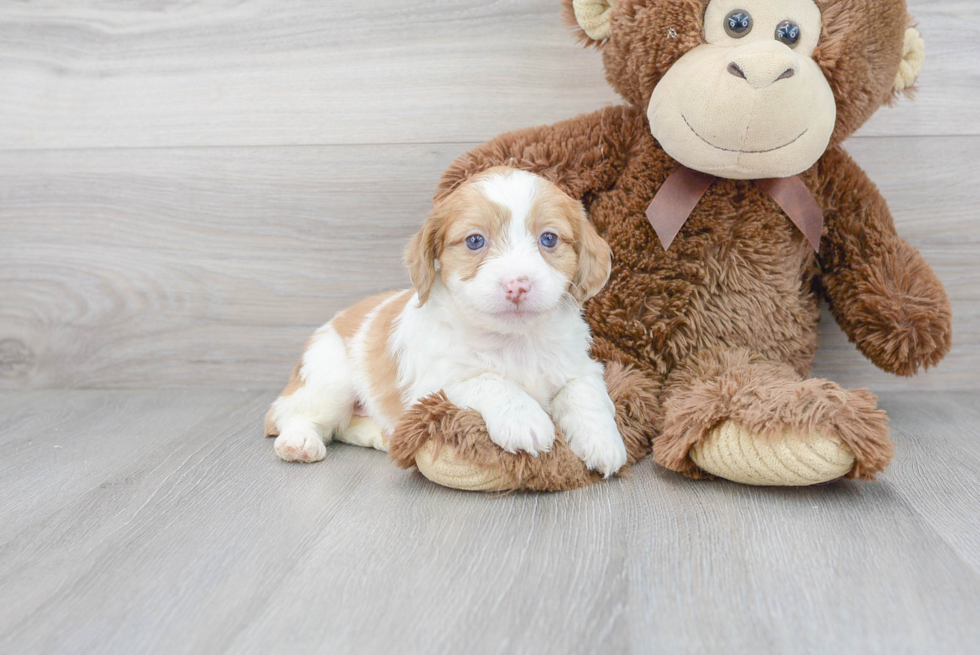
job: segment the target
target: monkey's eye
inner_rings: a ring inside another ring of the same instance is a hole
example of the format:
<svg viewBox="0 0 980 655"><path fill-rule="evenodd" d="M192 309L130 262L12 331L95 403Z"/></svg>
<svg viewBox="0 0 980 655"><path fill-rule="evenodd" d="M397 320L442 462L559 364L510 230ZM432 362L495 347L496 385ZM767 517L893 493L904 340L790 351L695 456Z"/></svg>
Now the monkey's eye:
<svg viewBox="0 0 980 655"><path fill-rule="evenodd" d="M484 247L485 243L485 239L482 235L474 234L467 237L465 241L467 246L471 250L478 250Z"/></svg>
<svg viewBox="0 0 980 655"><path fill-rule="evenodd" d="M747 35L751 32L753 23L751 15L746 10L736 9L728 14L725 20L725 29L728 35L734 38L741 38Z"/></svg>
<svg viewBox="0 0 980 655"><path fill-rule="evenodd" d="M788 20L783 20L777 27L775 33L775 38L791 48L795 47L799 41L801 30L799 26L793 22Z"/></svg>

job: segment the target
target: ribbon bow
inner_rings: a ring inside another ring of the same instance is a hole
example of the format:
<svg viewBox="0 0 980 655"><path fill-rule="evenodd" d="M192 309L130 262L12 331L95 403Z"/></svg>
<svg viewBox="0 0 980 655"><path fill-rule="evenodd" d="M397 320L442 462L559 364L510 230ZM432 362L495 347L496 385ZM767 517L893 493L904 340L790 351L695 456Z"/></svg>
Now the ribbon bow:
<svg viewBox="0 0 980 655"><path fill-rule="evenodd" d="M647 209L647 216L666 251L692 212L717 177L696 171L681 165L670 174ZM817 253L819 248L823 225L823 211L808 188L799 176L755 180L756 184L774 200L806 238Z"/></svg>

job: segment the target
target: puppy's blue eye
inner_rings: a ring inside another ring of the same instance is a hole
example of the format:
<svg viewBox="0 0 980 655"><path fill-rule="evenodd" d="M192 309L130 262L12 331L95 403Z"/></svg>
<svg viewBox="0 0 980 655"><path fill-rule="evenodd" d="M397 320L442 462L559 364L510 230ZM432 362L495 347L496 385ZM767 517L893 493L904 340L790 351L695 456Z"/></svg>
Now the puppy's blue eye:
<svg viewBox="0 0 980 655"><path fill-rule="evenodd" d="M468 248L472 250L478 250L484 247L485 243L485 239L482 235L474 234L466 238L466 243Z"/></svg>
<svg viewBox="0 0 980 655"><path fill-rule="evenodd" d="M549 249L555 247L558 241L558 238L556 234L548 232L542 234L538 242L544 247Z"/></svg>

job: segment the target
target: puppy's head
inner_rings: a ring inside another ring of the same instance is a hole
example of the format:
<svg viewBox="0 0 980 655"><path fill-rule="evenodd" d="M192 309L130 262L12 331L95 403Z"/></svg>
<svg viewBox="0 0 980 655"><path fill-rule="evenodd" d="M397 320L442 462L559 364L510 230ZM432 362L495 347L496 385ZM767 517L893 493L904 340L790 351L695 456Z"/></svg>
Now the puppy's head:
<svg viewBox="0 0 980 655"><path fill-rule="evenodd" d="M598 293L608 280L611 268L611 251L589 222L581 204L544 179L526 172L505 168L494 168L469 180L435 206L422 229L409 244L406 255L411 278L421 302L425 303L434 285L441 281L459 307L487 319L511 322L529 319L553 311L569 293L580 304Z"/></svg>

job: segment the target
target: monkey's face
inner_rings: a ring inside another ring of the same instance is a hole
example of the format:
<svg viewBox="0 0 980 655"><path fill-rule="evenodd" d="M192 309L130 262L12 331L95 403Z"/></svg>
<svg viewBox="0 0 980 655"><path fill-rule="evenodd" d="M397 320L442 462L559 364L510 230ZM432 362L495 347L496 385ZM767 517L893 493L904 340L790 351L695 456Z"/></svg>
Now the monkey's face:
<svg viewBox="0 0 980 655"><path fill-rule="evenodd" d="M710 0L704 16L704 43L690 50L672 65L655 87L647 110L652 133L669 155L689 168L731 179L752 179L793 176L810 168L826 151L836 124L836 105L833 91L813 57L821 32L821 12L812 0Z"/></svg>
<svg viewBox="0 0 980 655"><path fill-rule="evenodd" d="M727 178L750 179L793 176L813 166L829 146L839 144L900 93L909 93L923 64L925 45L903 0L563 0L567 17L577 23L581 40L602 49L607 79L630 104L647 109L651 131L670 156L691 168Z"/></svg>

